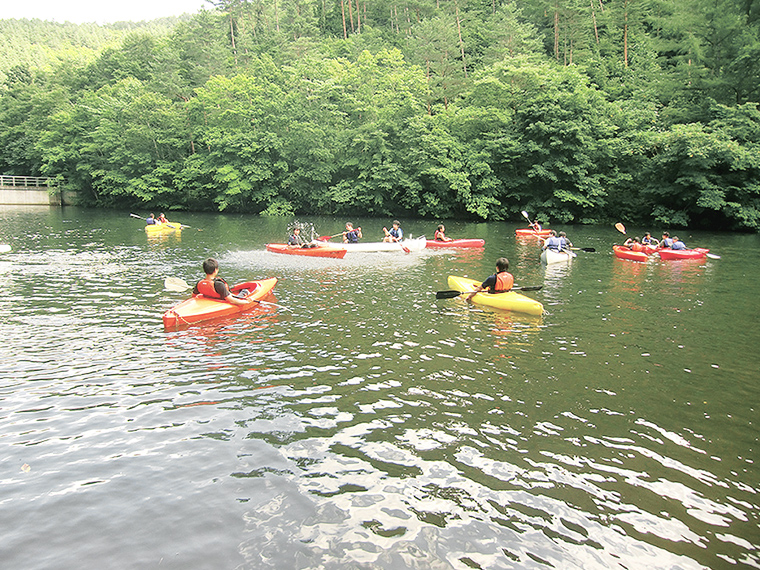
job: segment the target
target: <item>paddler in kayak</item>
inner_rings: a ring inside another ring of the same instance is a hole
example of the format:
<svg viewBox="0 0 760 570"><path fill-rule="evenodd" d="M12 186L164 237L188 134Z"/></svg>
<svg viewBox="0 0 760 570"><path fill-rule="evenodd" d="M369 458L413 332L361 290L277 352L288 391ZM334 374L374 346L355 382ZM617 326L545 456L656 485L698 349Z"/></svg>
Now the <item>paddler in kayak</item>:
<svg viewBox="0 0 760 570"><path fill-rule="evenodd" d="M146 219L146 225L154 225L157 223L153 213L151 213Z"/></svg>
<svg viewBox="0 0 760 570"><path fill-rule="evenodd" d="M401 242L403 238L403 231L400 227L400 223L397 219L392 222L392 228L393 229L389 230L385 227L382 228L385 235L382 242Z"/></svg>
<svg viewBox="0 0 760 570"><path fill-rule="evenodd" d="M644 248L639 238L634 236L633 238L629 238L624 242L623 246L628 247L631 251L638 252L644 251Z"/></svg>
<svg viewBox="0 0 760 570"><path fill-rule="evenodd" d="M669 233L667 231L662 233L662 240L658 245L658 249L671 248L673 243L673 240L669 237Z"/></svg>
<svg viewBox="0 0 760 570"><path fill-rule="evenodd" d="M318 246L315 244L306 242L303 237L300 236L300 226L293 227L292 233L288 239L287 245L292 246L304 248L313 248Z"/></svg>
<svg viewBox="0 0 760 570"><path fill-rule="evenodd" d="M434 234L434 241L449 242L454 241L453 238L445 237L445 227L443 224L439 224Z"/></svg>
<svg viewBox="0 0 760 570"><path fill-rule="evenodd" d="M650 232L646 232L643 237L641 241L642 245L656 246L660 243L658 239L652 237Z"/></svg>
<svg viewBox="0 0 760 570"><path fill-rule="evenodd" d="M508 272L509 262L507 258L503 257L496 260L496 273L490 276L480 285L476 287L474 291L467 296L465 300L470 301L475 294L487 289L488 293L495 294L509 292L512 288L514 284L514 276Z"/></svg>
<svg viewBox="0 0 760 570"><path fill-rule="evenodd" d="M203 270L206 276L196 284L193 290L193 295L202 294L206 297L224 300L232 304L239 305L246 305L252 302L251 300L234 296L230 291L228 285L224 279L218 276L219 268L217 260L213 258L208 258L203 263ZM239 294L244 297L249 293L244 289Z"/></svg>
<svg viewBox="0 0 760 570"><path fill-rule="evenodd" d="M565 232L560 232L559 236L555 230L551 230L551 236L545 240L542 250L549 249L556 252L560 252L569 249L573 244L567 240Z"/></svg>
<svg viewBox="0 0 760 570"><path fill-rule="evenodd" d="M346 231L342 232L343 238L343 243L358 243L359 239L363 237L360 226L354 230L352 222L347 222L345 228L346 226Z"/></svg>
<svg viewBox="0 0 760 570"><path fill-rule="evenodd" d="M671 246L672 251L673 250L686 250L687 248L684 242L680 240L678 236L674 236L673 238L673 242Z"/></svg>

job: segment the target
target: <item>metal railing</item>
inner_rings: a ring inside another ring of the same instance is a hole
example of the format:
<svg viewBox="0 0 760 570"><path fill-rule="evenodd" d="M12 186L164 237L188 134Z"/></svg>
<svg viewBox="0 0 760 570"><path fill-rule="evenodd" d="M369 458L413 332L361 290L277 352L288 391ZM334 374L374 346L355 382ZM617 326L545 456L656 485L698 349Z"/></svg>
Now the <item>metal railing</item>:
<svg viewBox="0 0 760 570"><path fill-rule="evenodd" d="M19 176L5 175L0 175L0 186L7 187L45 188L53 187L57 186L55 179L47 177Z"/></svg>

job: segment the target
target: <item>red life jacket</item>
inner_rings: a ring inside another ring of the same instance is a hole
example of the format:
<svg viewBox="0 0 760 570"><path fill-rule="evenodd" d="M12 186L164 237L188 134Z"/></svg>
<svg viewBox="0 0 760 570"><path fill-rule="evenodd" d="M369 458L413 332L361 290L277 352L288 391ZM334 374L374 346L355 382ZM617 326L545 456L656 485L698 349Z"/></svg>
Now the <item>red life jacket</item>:
<svg viewBox="0 0 760 570"><path fill-rule="evenodd" d="M496 274L496 283L493 290L493 293L500 293L509 291L513 287L514 283L513 275L505 271Z"/></svg>
<svg viewBox="0 0 760 570"><path fill-rule="evenodd" d="M223 299L216 290L214 284L214 280L208 279L207 278L202 280L197 283L196 287L199 293L207 297L219 299Z"/></svg>

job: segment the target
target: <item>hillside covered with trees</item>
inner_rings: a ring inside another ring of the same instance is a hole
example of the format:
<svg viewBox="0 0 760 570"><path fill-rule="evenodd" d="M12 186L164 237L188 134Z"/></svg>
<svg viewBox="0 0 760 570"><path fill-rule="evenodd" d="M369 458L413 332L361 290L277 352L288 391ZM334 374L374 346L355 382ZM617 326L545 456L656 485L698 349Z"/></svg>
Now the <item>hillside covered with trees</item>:
<svg viewBox="0 0 760 570"><path fill-rule="evenodd" d="M174 21L104 27L23 20L0 20L0 173L55 176L88 206L232 211L276 215L311 214L419 216L436 219L516 220L523 209L555 222L596 223L620 219L633 223L758 231L760 218L760 0L529 0L525 2L470 0L220 0L195 16Z"/></svg>

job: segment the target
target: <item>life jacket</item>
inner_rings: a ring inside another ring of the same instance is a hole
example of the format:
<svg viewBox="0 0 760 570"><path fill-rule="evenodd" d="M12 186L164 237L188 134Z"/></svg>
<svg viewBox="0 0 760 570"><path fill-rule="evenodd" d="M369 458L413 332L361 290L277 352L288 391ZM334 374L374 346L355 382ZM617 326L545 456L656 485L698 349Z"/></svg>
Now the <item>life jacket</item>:
<svg viewBox="0 0 760 570"><path fill-rule="evenodd" d="M444 233L439 231L440 230L436 230L434 236L434 240L437 241L444 241L444 237L445 237Z"/></svg>
<svg viewBox="0 0 760 570"><path fill-rule="evenodd" d="M562 243L561 238L552 236L546 240L547 249L550 249L554 251L558 251L562 248Z"/></svg>
<svg viewBox="0 0 760 570"><path fill-rule="evenodd" d="M215 280L205 278L197 283L196 288L198 293L210 298L222 299L221 295L216 291L215 286Z"/></svg>
<svg viewBox="0 0 760 570"><path fill-rule="evenodd" d="M391 228L393 229L389 230L389 234L397 240L402 238L403 236L403 231L399 228Z"/></svg>
<svg viewBox="0 0 760 570"><path fill-rule="evenodd" d="M633 242L630 247L630 249L634 252L640 252L644 251L644 246L641 244L637 242Z"/></svg>
<svg viewBox="0 0 760 570"><path fill-rule="evenodd" d="M352 230L348 232L347 231L346 236L347 242L352 243L358 243L359 240L358 235L358 231L356 230Z"/></svg>
<svg viewBox="0 0 760 570"><path fill-rule="evenodd" d="M491 292L492 293L502 293L511 290L514 284L514 279L513 275L505 271L496 274L496 282Z"/></svg>

